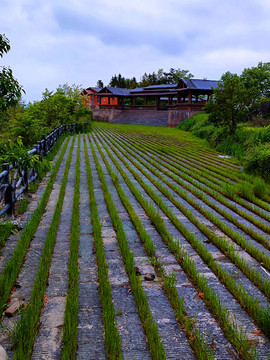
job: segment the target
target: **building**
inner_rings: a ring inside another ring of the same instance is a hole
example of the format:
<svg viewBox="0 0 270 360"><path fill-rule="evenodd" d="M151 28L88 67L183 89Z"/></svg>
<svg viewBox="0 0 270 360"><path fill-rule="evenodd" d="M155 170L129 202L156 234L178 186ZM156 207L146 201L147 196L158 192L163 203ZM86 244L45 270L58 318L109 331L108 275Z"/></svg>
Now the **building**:
<svg viewBox="0 0 270 360"><path fill-rule="evenodd" d="M120 111L145 110L164 111L168 111L168 122L167 126L176 126L185 119L193 115L194 113L202 111L206 102L213 93L213 91L217 86L218 81L201 79L182 79L176 84L171 84L153 85L141 88L129 89L106 87L102 89L96 90L98 88L89 88L85 90L89 96L89 102L90 106L93 110L93 118L105 121L113 121ZM148 115L144 111L144 116Z"/></svg>

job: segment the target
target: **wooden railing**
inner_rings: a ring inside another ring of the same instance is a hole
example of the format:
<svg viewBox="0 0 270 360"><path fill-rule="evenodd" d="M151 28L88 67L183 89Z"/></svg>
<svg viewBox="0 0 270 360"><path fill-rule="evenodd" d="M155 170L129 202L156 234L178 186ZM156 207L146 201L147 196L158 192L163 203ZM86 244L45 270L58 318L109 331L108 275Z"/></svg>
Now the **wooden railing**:
<svg viewBox="0 0 270 360"><path fill-rule="evenodd" d="M28 185L36 179L38 175L37 169L33 168L22 169L19 165L11 165L6 163L2 165L2 171L0 174L0 203L2 207L0 211L0 216L6 214L9 216L14 217L14 211L15 203L20 196L22 194L28 190ZM34 144L32 149L28 151L28 154L34 154L38 155L40 161L49 153L59 138L63 135L77 131L78 123L72 124L64 124L59 126L46 136L44 134L40 142L39 140L35 146Z"/></svg>
<svg viewBox="0 0 270 360"><path fill-rule="evenodd" d="M157 108L157 106L155 105L113 105L107 104L109 105L99 105L99 109L106 109L123 110L156 110Z"/></svg>

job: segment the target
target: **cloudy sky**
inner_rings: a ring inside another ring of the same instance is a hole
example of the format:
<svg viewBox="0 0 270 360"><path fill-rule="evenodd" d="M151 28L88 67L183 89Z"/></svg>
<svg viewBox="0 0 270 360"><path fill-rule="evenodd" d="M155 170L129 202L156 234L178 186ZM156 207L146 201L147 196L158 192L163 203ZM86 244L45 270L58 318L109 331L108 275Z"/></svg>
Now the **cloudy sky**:
<svg viewBox="0 0 270 360"><path fill-rule="evenodd" d="M85 87L94 86L100 78L106 86L114 74L120 73L126 77L135 77L139 80L144 73L156 72L161 68L168 72L170 68L188 69L196 78L219 79L224 72L229 71L240 74L245 67L257 66L259 61L270 62L270 48L269 44L270 32L270 0L132 0L0 0L0 34L6 34L11 44L11 51L0 60L0 66L11 66L14 74L26 91L25 102L40 100L45 89L55 90L59 84L76 84Z"/></svg>

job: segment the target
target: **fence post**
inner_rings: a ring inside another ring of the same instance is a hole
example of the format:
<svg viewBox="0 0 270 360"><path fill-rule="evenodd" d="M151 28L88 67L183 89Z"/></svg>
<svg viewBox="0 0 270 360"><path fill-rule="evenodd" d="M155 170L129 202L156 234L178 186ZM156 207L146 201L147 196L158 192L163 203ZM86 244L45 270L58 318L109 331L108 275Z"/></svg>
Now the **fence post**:
<svg viewBox="0 0 270 360"><path fill-rule="evenodd" d="M8 163L4 163L2 166L2 170L8 172L4 179L4 183L8 185L5 192L5 205L9 204L11 205L7 211L7 215L13 218L14 216L14 190L11 183L10 176L10 167Z"/></svg>
<svg viewBox="0 0 270 360"><path fill-rule="evenodd" d="M37 141L37 153L39 156L39 161L42 161L42 154L43 156L42 150L42 146L41 141Z"/></svg>
<svg viewBox="0 0 270 360"><path fill-rule="evenodd" d="M45 134L42 135L43 147L43 156L46 156L47 154L47 145L46 138Z"/></svg>
<svg viewBox="0 0 270 360"><path fill-rule="evenodd" d="M24 183L26 186L26 187L25 191L28 192L28 169L27 166L24 170L24 177L23 175L24 179Z"/></svg>

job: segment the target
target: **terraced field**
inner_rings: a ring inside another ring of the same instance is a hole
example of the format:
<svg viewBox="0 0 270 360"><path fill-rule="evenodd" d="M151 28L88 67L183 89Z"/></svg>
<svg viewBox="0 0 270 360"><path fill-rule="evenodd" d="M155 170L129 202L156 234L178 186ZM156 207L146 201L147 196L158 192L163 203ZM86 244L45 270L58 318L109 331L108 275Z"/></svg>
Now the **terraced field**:
<svg viewBox="0 0 270 360"><path fill-rule="evenodd" d="M91 133L67 138L57 154L52 172L43 182L24 217L25 225L19 234L13 234L3 247L0 262L0 308L7 309L20 299L23 310L13 317L2 316L0 331L0 342L15 359L199 359L270 359L270 240L270 208L268 195L259 192L252 180L246 176L234 160L222 158L189 135L172 129L96 123Z"/></svg>

